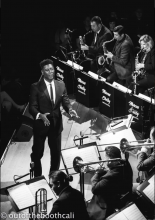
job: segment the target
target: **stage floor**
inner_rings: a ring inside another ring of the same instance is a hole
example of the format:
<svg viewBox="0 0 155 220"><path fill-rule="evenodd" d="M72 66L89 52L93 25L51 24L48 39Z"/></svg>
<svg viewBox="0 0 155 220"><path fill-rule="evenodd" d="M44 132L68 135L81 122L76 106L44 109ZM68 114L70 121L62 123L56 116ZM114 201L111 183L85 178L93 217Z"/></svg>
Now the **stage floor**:
<svg viewBox="0 0 155 220"><path fill-rule="evenodd" d="M125 138L129 141L135 141L141 138L129 128L115 132L107 132L106 130L109 123L109 119L103 115L102 115L95 109L91 109L84 106L76 102L72 97L71 101L73 108L77 113L79 117L74 119L69 118L68 114L62 109L63 121L63 125L64 129L62 133L62 152L66 150L64 157L69 155L74 156L72 147L80 144L79 140L78 142L73 140L82 136L81 135L87 136L89 137L83 140L83 144L88 144L94 142L98 145L99 151L103 151L105 147L113 143L120 143L121 138ZM7 196L5 191L5 187L15 184L14 179L14 175L20 176L29 173L30 167L30 156L33 139L33 135L29 142L15 142L10 145L7 153L3 163L1 167L1 212L6 212L6 218L3 219L23 219L17 215L11 215L11 218L9 216L9 214L14 214L16 213L11 204ZM42 159L43 174L48 182L50 155L50 153L46 139L44 155ZM87 173L89 174L85 174L85 182L84 186L85 190L85 196L86 202L92 197L90 179L93 174ZM136 170L137 160L136 155L130 153L129 161L133 169L134 176L133 177L133 182L135 182L138 175L137 168ZM80 189L79 174L74 172L73 177L74 181L70 183L75 189ZM48 212L50 211L52 206L53 202L48 202ZM60 170L65 168L61 160ZM20 182L29 179L29 176L20 180ZM104 159L104 154L105 153L101 152L101 158ZM23 213L28 213L28 209L21 212ZM118 147L119 147L119 144L112 144ZM28 219L25 214L24 219ZM90 161L87 155L88 162ZM90 153L90 160L92 156ZM107 145L101 145L106 143ZM68 163L68 158L66 158L66 159Z"/></svg>

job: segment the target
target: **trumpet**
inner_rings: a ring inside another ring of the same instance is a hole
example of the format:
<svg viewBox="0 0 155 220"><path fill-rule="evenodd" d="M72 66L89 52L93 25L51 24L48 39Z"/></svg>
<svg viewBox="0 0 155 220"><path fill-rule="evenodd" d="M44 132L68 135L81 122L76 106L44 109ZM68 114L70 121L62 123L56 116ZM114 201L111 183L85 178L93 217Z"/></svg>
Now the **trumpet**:
<svg viewBox="0 0 155 220"><path fill-rule="evenodd" d="M131 151L135 149L139 149L143 147L147 147L145 148L149 149L154 147L154 143L142 143L138 144L140 143L132 145L130 143L132 142L128 142L127 139L123 138L120 142L120 148L123 154L124 153L127 151Z"/></svg>
<svg viewBox="0 0 155 220"><path fill-rule="evenodd" d="M124 161L123 159L119 158L111 159L107 160L103 160L92 162L83 162L82 158L78 156L74 158L73 162L73 166L74 170L78 173L80 173L82 168L85 166L93 165L94 164L107 162L111 162L114 161L112 162L120 161L118 162Z"/></svg>

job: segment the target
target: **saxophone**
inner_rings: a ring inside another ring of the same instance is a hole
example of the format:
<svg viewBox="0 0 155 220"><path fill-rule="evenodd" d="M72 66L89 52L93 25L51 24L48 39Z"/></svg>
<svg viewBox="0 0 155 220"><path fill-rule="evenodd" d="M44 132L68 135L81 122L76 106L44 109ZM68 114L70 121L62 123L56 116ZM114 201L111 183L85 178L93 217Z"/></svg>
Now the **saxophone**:
<svg viewBox="0 0 155 220"><path fill-rule="evenodd" d="M103 55L102 55L98 57L98 64L100 65L104 65L104 64L106 61L108 65L109 63L108 58L104 58L106 57ZM108 51L105 45L108 43L109 43L115 40L114 36L113 39L109 40L110 41L105 41L102 45L104 53L104 54L108 53Z"/></svg>
<svg viewBox="0 0 155 220"><path fill-rule="evenodd" d="M138 76L143 77L145 76L145 72L146 72L144 68L142 68L138 70L136 70L136 68L137 64L141 63L144 64L147 54L146 52L143 58L142 62L139 62L139 55L141 52L145 52L144 51L142 48L137 54L135 60L135 71L134 71Z"/></svg>

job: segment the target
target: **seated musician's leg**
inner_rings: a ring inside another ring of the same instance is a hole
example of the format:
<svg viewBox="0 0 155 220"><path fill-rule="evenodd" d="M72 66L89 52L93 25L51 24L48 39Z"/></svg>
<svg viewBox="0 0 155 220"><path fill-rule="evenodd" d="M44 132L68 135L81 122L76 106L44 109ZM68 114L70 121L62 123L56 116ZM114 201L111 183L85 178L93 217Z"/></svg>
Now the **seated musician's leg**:
<svg viewBox="0 0 155 220"><path fill-rule="evenodd" d="M106 81L110 83L113 83L114 81L118 81L118 77L116 72L112 72L107 78Z"/></svg>
<svg viewBox="0 0 155 220"><path fill-rule="evenodd" d="M90 67L92 72L97 73L98 69L97 62L96 64L96 59L94 59L90 61L90 65L92 65Z"/></svg>

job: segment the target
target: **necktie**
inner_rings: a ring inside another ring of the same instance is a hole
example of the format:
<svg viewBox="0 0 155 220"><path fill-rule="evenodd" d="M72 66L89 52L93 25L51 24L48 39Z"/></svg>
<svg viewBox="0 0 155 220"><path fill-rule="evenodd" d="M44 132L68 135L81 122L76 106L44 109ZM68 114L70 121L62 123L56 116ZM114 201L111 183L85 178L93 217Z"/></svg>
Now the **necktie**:
<svg viewBox="0 0 155 220"><path fill-rule="evenodd" d="M96 33L95 38L95 42L94 43L98 42L97 41L98 35L98 33Z"/></svg>
<svg viewBox="0 0 155 220"><path fill-rule="evenodd" d="M50 84L50 96L52 103L53 104L54 104L53 95L53 90L51 82Z"/></svg>

